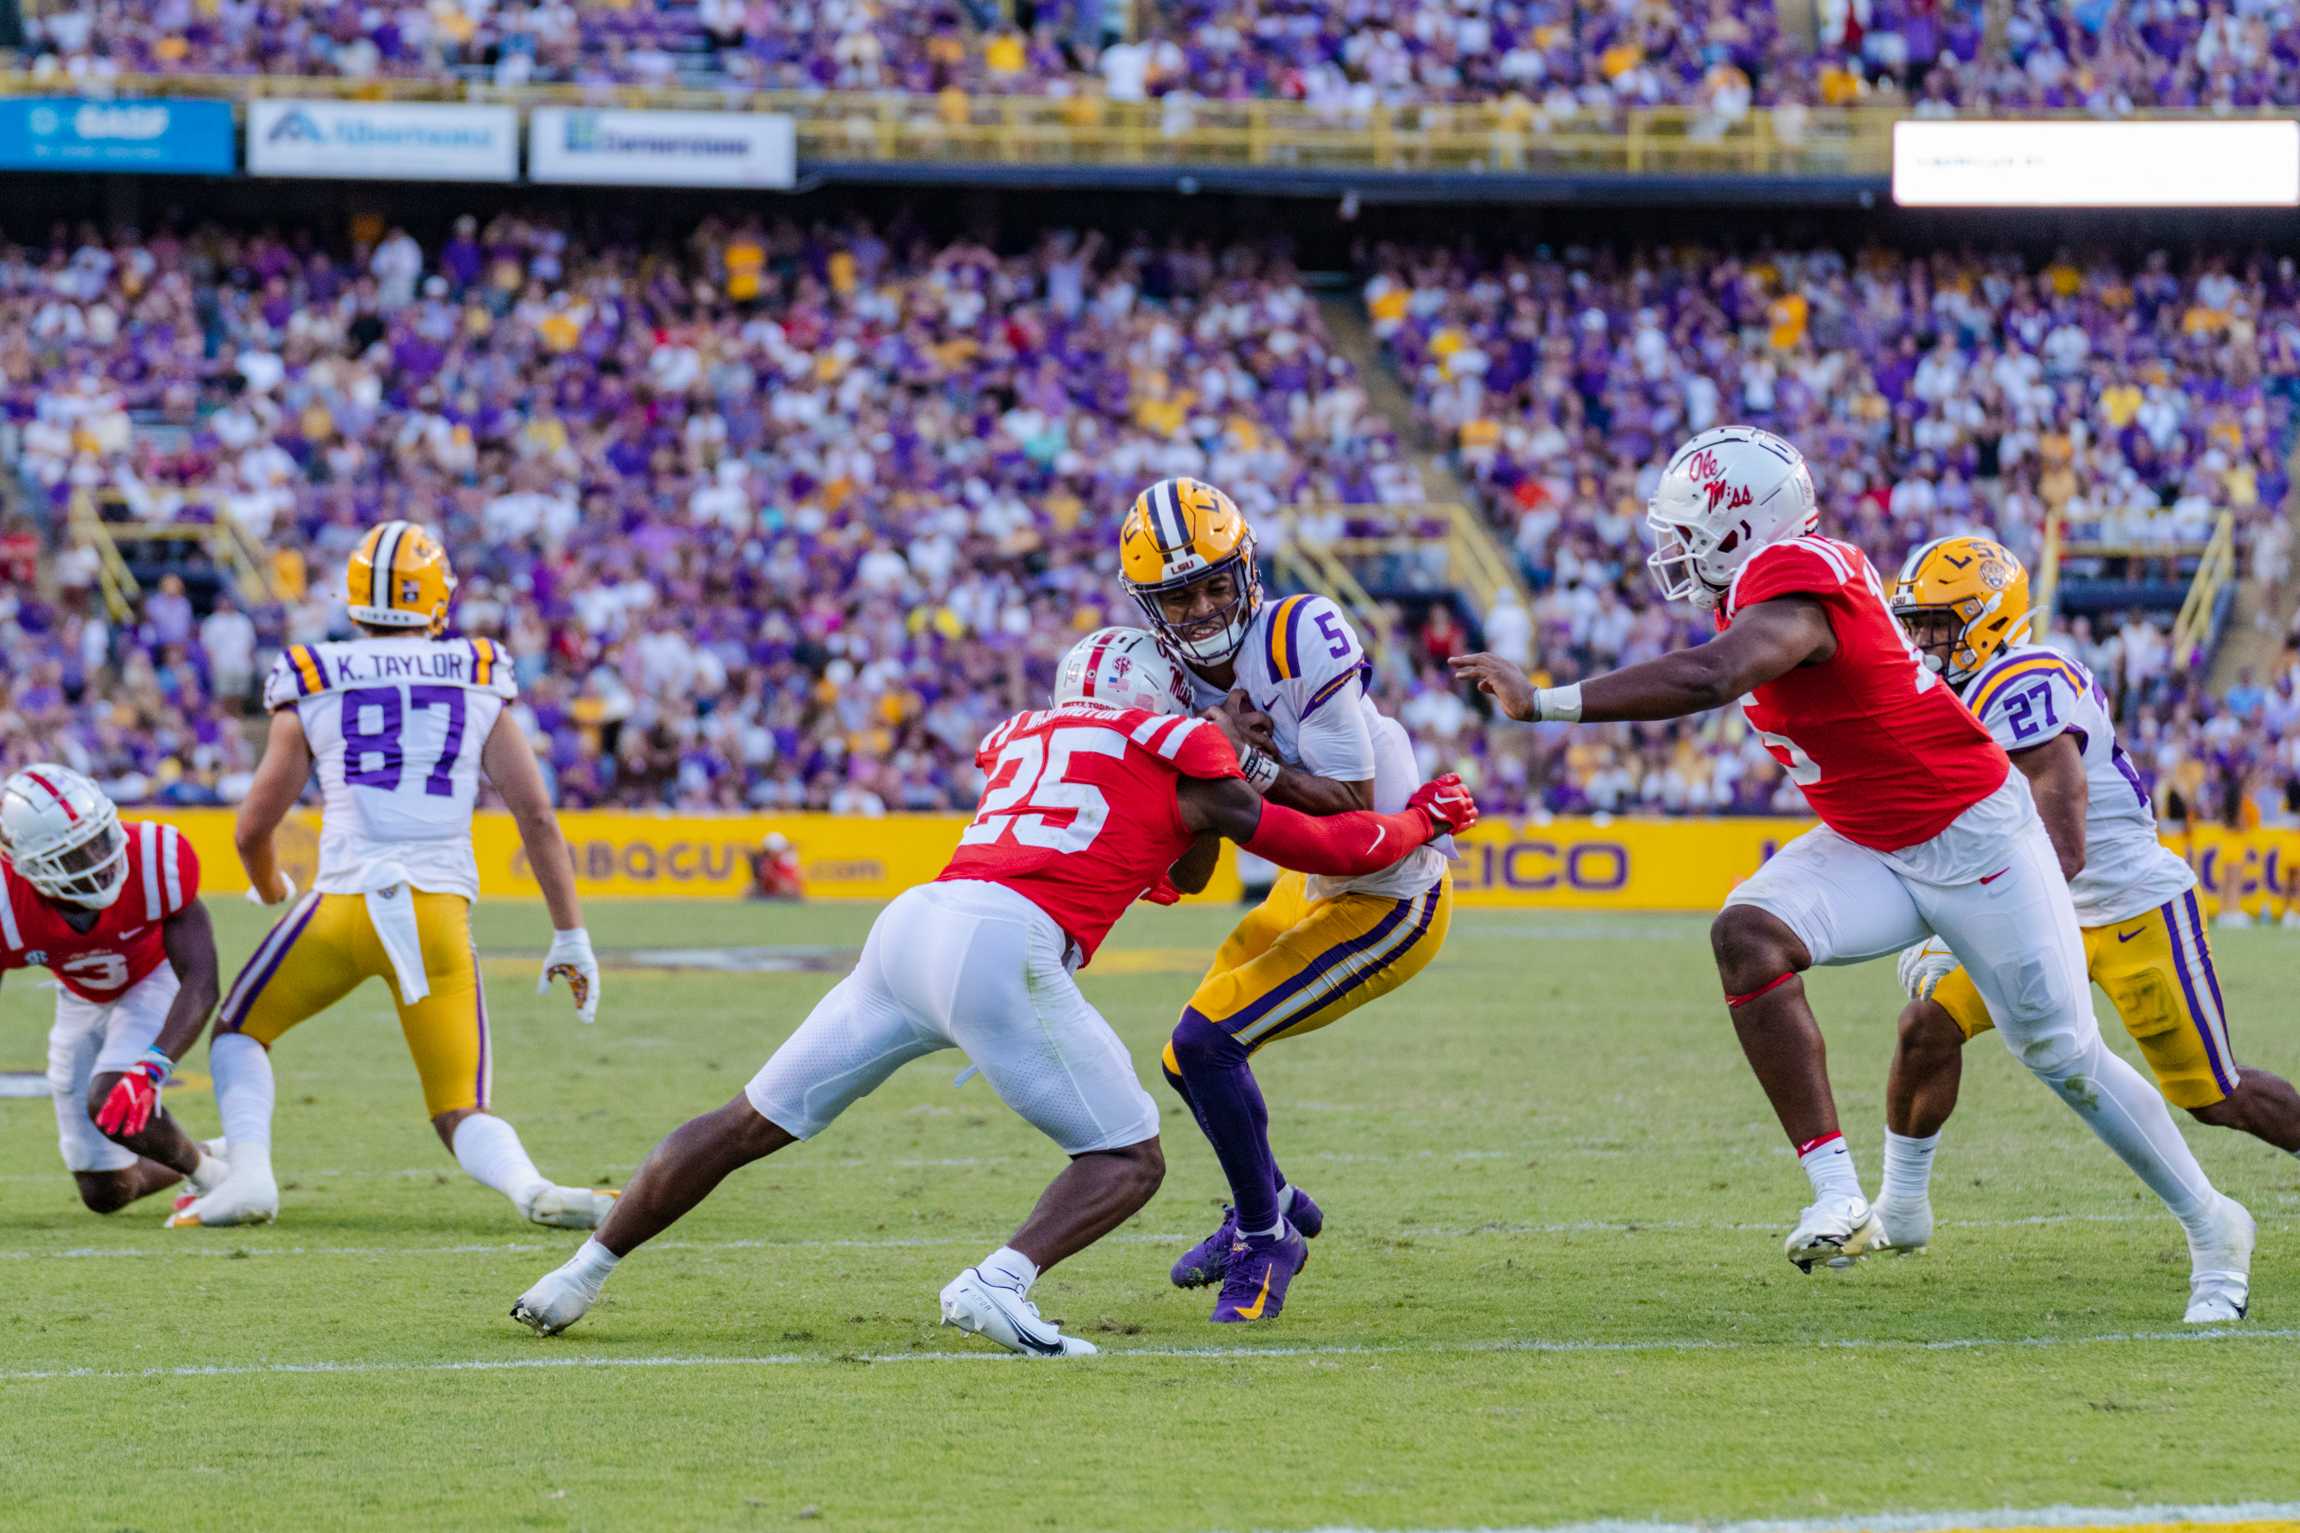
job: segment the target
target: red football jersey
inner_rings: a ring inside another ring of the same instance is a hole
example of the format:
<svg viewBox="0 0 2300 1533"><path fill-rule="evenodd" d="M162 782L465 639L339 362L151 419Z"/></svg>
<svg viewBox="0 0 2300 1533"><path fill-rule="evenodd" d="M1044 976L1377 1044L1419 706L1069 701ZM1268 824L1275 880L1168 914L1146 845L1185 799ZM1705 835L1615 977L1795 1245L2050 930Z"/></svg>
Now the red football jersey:
<svg viewBox="0 0 2300 1533"><path fill-rule="evenodd" d="M976 759L988 778L976 816L938 880L980 880L1008 886L1039 906L1070 936L1087 960L1133 901L1158 884L1194 839L1181 820L1175 788L1180 777L1216 779L1242 776L1235 754L1218 728L1206 721L1082 702L1017 715L988 733Z"/></svg>
<svg viewBox="0 0 2300 1533"><path fill-rule="evenodd" d="M2005 782L2010 760L1949 687L1928 668L1891 612L1877 575L1859 548L1836 540L1806 535L1764 548L1738 572L1715 618L1718 631L1728 628L1737 613L1768 599L1796 595L1821 602L1838 644L1829 662L1794 669L1744 698L1745 714L1770 753L1788 770L1819 818L1848 839L1877 851L1895 851L1930 839Z"/></svg>
<svg viewBox="0 0 2300 1533"><path fill-rule="evenodd" d="M127 852L125 881L118 896L85 932L77 930L63 916L64 906L48 901L0 857L0 970L45 966L72 995L100 1005L115 1000L167 961L161 923L188 906L198 895L199 865L194 849L174 828L151 821L123 821Z"/></svg>

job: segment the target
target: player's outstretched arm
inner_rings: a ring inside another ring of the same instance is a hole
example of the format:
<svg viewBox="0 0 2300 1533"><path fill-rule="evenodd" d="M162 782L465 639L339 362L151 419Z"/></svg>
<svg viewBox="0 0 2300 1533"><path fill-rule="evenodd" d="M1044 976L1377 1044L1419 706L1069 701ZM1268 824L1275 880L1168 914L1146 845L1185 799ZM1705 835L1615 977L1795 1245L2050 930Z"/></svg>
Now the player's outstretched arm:
<svg viewBox="0 0 2300 1533"><path fill-rule="evenodd" d="M1731 627L1708 642L1563 687L1538 688L1513 664L1487 653L1456 657L1449 662L1455 675L1494 699L1505 715L1521 721L1602 722L1664 720L1722 707L1799 666L1828 659L1835 651L1835 638L1820 604L1800 597L1782 597L1751 605L1736 616Z"/></svg>
<svg viewBox="0 0 2300 1533"><path fill-rule="evenodd" d="M293 708L282 708L272 715L264 753L235 821L235 847L251 882L250 897L263 905L276 905L294 897L294 885L279 870L273 845L274 832L299 798L310 777L312 758L299 716Z"/></svg>
<svg viewBox="0 0 2300 1533"><path fill-rule="evenodd" d="M2036 806L2057 854L2064 878L2074 879L2084 868L2087 858L2086 820L2089 792L2081 751L2074 736L2064 733L2039 746L2011 754L2012 761L2029 781Z"/></svg>
<svg viewBox="0 0 2300 1533"><path fill-rule="evenodd" d="M553 978L566 978L574 998L579 1020L589 1024L596 1016L600 987L598 966L587 933L576 888L572 861L527 738L511 714L499 714L482 751L482 768L512 815L553 924L555 937L539 978L538 993L546 993Z"/></svg>
<svg viewBox="0 0 2300 1533"><path fill-rule="evenodd" d="M1447 776L1423 785L1400 813L1384 814L1363 810L1313 817L1264 800L1240 778L1192 779L1178 785L1177 798L1184 826L1195 832L1214 832L1283 867L1312 874L1353 877L1380 871L1435 837L1468 828L1478 817L1474 802L1457 777Z"/></svg>
<svg viewBox="0 0 2300 1533"><path fill-rule="evenodd" d="M118 1077L100 1108L96 1121L101 1132L133 1137L144 1132L158 1109L160 1093L176 1065L199 1039L219 997L219 971L211 919L202 902L195 898L162 923L163 950L180 984L158 1035L143 1057Z"/></svg>

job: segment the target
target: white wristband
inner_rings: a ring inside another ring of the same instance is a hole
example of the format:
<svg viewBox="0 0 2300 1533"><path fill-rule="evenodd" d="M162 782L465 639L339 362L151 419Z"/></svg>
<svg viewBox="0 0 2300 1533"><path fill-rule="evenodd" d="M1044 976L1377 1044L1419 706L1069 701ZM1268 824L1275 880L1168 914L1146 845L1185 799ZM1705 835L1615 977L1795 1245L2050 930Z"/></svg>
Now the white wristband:
<svg viewBox="0 0 2300 1533"><path fill-rule="evenodd" d="M1247 744L1238 751L1239 764L1246 779L1257 792L1265 793L1280 778L1281 764L1267 752L1252 744Z"/></svg>
<svg viewBox="0 0 2300 1533"><path fill-rule="evenodd" d="M1562 687L1537 689L1535 703L1535 721L1578 722L1582 714L1581 684L1575 683Z"/></svg>

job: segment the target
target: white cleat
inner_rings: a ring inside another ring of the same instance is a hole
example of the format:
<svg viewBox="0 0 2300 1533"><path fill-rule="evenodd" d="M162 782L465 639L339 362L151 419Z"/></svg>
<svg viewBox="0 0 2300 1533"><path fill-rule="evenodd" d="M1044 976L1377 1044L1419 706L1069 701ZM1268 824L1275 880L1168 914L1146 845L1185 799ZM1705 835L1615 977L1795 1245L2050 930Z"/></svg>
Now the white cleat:
<svg viewBox="0 0 2300 1533"><path fill-rule="evenodd" d="M588 1230L596 1229L605 1219L619 1194L615 1190L547 1185L522 1210L524 1217L534 1224L557 1228Z"/></svg>
<svg viewBox="0 0 2300 1533"><path fill-rule="evenodd" d="M977 1335L1019 1354L1045 1357L1095 1354L1099 1349L1085 1339L1063 1335L1057 1326L1042 1319L1037 1307L1020 1292L988 1282L976 1268L969 1268L948 1284L940 1294L941 1323Z"/></svg>
<svg viewBox="0 0 2300 1533"><path fill-rule="evenodd" d="M179 1199L164 1228L223 1227L271 1223L277 1216L279 1199L276 1181L269 1171L250 1168L227 1175L222 1184L204 1196Z"/></svg>
<svg viewBox="0 0 2300 1533"><path fill-rule="evenodd" d="M2248 1311L2250 1266L2256 1239L2256 1222L2248 1210L2234 1199L2221 1196L2216 1214L2216 1231L2205 1243L2190 1236L2191 1265L2190 1296L2183 1320L2190 1324L2222 1324L2242 1320Z"/></svg>
<svg viewBox="0 0 2300 1533"><path fill-rule="evenodd" d="M1883 1227L1866 1199L1856 1195L1821 1200L1803 1209L1798 1223L1785 1242L1786 1257L1803 1272L1810 1272L1817 1263L1841 1268L1884 1243Z"/></svg>
<svg viewBox="0 0 2300 1533"><path fill-rule="evenodd" d="M1928 1198L1898 1199L1881 1197L1872 1208L1882 1229L1881 1245L1895 1254L1920 1254L1928 1248L1933 1232L1933 1217Z"/></svg>
<svg viewBox="0 0 2300 1533"><path fill-rule="evenodd" d="M510 1314L513 1319L529 1327L542 1337L556 1335L582 1319L598 1296L563 1268L548 1273L517 1300Z"/></svg>

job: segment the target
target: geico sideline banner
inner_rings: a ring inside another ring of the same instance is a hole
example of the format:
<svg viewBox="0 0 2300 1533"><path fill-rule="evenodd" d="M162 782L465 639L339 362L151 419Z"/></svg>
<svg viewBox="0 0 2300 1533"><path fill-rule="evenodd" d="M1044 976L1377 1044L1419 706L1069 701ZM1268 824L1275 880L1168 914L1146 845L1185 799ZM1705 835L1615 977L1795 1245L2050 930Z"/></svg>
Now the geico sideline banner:
<svg viewBox="0 0 2300 1533"><path fill-rule="evenodd" d="M584 895L596 896L737 897L751 885L751 855L770 832L787 836L799 855L810 898L883 900L940 872L966 820L957 816L842 817L829 815L673 816L621 811L570 811L560 817ZM1792 818L1486 820L1462 840L1453 875L1465 907L1700 912L1716 910L1736 884L1811 822L1794 819ZM2280 916L2282 895L2300 869L2300 831L2238 832L2206 827L2166 839L2197 868L2206 887L2216 898L2232 879L2247 909ZM474 839L484 897L533 897L538 891L512 820L502 813L481 813L474 822ZM218 808L150 812L183 830L200 854L204 887L237 894L247 886L231 842L232 812ZM299 810L279 834L283 866L308 889L317 858L317 817ZM1241 887L1228 856L1203 899L1235 902Z"/></svg>

